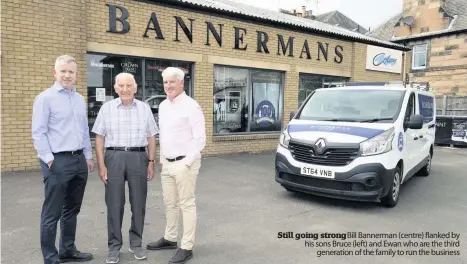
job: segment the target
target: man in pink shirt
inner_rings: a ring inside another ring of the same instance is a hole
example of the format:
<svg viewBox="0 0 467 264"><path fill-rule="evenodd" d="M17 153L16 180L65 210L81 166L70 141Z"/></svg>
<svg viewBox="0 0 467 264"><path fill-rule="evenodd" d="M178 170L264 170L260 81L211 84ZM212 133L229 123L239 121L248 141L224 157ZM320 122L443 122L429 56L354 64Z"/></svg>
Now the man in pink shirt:
<svg viewBox="0 0 467 264"><path fill-rule="evenodd" d="M159 130L161 177L164 203L166 208L166 226L164 236L157 241L148 244L146 248L150 250L173 249L177 248L179 210L181 210L183 219L183 236L180 246L169 263L184 263L193 256L192 250L194 243L197 217L195 199L196 180L201 164L201 152L204 148L206 139L205 128L205 119L201 108L198 103L184 92L184 72L178 68L168 67L163 72L164 88L167 98L159 106Z"/></svg>

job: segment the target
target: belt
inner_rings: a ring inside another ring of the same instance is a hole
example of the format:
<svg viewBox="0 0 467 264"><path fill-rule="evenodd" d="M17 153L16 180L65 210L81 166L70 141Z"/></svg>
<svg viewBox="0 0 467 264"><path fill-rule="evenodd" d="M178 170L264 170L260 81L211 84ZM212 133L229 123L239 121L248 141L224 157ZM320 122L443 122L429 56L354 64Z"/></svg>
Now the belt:
<svg viewBox="0 0 467 264"><path fill-rule="evenodd" d="M55 155L61 155L76 156L81 155L83 153L83 149L79 149L81 150L70 151L66 151L53 153Z"/></svg>
<svg viewBox="0 0 467 264"><path fill-rule="evenodd" d="M181 160L186 157L184 156L179 156L177 157L172 159L166 158L167 161L172 162Z"/></svg>
<svg viewBox="0 0 467 264"><path fill-rule="evenodd" d="M125 151L137 151L142 152L146 151L146 148L144 147L109 147L105 148L108 150Z"/></svg>

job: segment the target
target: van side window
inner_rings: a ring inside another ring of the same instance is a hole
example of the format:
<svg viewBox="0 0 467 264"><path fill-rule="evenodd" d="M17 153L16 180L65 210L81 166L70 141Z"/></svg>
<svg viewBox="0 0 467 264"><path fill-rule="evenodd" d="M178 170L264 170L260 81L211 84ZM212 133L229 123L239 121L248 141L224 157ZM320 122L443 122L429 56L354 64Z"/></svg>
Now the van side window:
<svg viewBox="0 0 467 264"><path fill-rule="evenodd" d="M415 114L415 98L414 93L410 93L412 94L410 95L406 111L404 120L407 121L409 121L411 116L414 114Z"/></svg>

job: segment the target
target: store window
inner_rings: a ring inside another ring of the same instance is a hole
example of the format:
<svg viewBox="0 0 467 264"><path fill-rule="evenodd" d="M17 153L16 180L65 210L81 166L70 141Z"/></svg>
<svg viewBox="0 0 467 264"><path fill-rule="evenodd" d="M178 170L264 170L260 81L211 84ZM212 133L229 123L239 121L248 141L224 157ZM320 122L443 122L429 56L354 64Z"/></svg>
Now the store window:
<svg viewBox="0 0 467 264"><path fill-rule="evenodd" d="M185 73L185 91L187 95L192 96L192 71L193 67L191 63L175 61L140 58L115 55L89 53L87 56L87 74L88 78L87 82L88 92L88 122L91 131L100 108L106 102L118 98L118 94L115 92L114 87L115 76L122 72L127 72L133 74L138 86L135 98L149 104L157 123L158 117L158 106L165 98L162 77L162 71L169 66L181 68ZM95 137L94 133L90 133L91 137Z"/></svg>
<svg viewBox="0 0 467 264"><path fill-rule="evenodd" d="M332 83L336 83L349 81L348 77L333 76L313 74L308 74L300 73L299 78L298 106L300 107L307 97L315 90L319 88L328 87L333 86Z"/></svg>
<svg viewBox="0 0 467 264"><path fill-rule="evenodd" d="M278 71L251 69L223 66L215 66L214 71L214 90L213 129L214 134L230 134L264 132L277 132L281 130L283 112L283 73Z"/></svg>
<svg viewBox="0 0 467 264"><path fill-rule="evenodd" d="M192 64L183 62L170 61L166 60L159 60L145 59L145 84L144 88L145 94L144 101L149 105L157 123L158 123L158 113L159 105L166 97L164 90L163 83L162 72L168 67L177 67L183 70L185 74L184 81L184 89L187 95L192 96Z"/></svg>

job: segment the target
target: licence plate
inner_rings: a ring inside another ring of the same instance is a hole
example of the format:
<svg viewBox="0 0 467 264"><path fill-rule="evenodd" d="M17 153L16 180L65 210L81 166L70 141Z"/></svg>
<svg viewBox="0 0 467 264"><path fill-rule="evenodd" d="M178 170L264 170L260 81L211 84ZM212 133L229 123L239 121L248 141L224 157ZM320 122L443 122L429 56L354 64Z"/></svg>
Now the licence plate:
<svg viewBox="0 0 467 264"><path fill-rule="evenodd" d="M301 170L301 174L305 175L310 176L325 178L334 179L335 177L335 172L331 170L327 169L311 167L312 166L302 166Z"/></svg>

